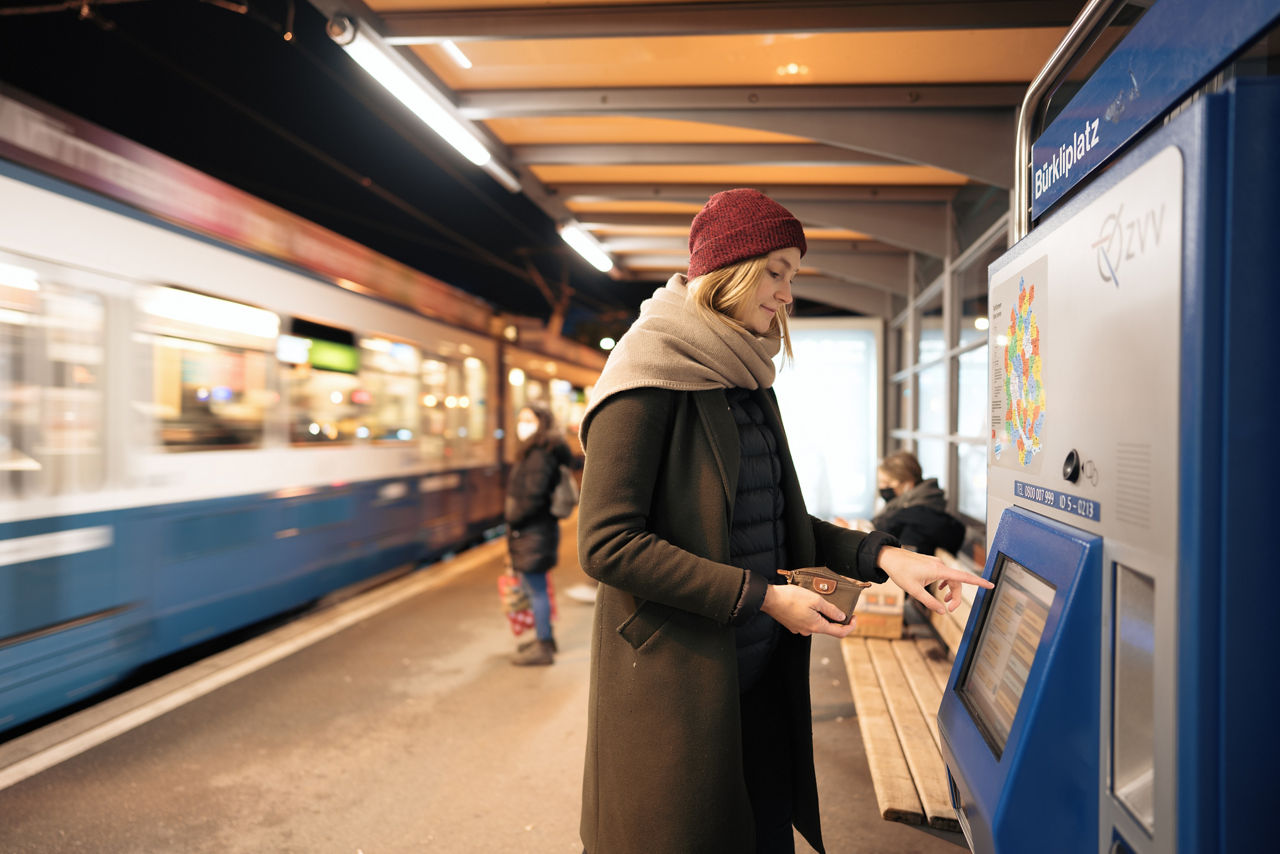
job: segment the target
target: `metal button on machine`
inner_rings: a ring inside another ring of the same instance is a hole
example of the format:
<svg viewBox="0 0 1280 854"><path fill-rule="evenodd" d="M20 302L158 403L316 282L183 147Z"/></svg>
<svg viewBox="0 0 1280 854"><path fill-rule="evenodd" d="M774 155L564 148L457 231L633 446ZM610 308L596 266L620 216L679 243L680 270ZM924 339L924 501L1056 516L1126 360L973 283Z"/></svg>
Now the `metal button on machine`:
<svg viewBox="0 0 1280 854"><path fill-rule="evenodd" d="M1067 455L1063 464L1062 473L1065 480L1074 483L1078 480L1080 473L1080 458L1078 452L1073 448Z"/></svg>

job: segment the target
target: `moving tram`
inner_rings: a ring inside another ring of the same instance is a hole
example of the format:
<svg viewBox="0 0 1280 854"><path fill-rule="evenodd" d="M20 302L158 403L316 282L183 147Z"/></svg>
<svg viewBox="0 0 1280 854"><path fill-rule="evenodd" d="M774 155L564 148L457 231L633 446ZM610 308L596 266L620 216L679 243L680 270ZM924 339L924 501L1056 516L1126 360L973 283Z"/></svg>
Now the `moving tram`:
<svg viewBox="0 0 1280 854"><path fill-rule="evenodd" d="M12 92L0 91L0 645L0 733L108 688L148 662L308 603L336 589L441 555L493 534L501 521L505 461L511 459L514 412L525 399L544 397L571 429L604 358L584 346L557 340L550 354L500 333L514 324L477 299L112 134Z"/></svg>

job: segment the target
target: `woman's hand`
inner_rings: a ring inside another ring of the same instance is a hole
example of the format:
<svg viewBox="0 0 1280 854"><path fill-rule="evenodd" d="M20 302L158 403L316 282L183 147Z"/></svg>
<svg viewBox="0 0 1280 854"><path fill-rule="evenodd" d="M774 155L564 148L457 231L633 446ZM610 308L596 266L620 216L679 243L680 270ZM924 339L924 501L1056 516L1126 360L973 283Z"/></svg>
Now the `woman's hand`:
<svg viewBox="0 0 1280 854"><path fill-rule="evenodd" d="M825 634L840 638L848 636L853 630L853 620L847 625L840 624L846 615L819 594L795 585L784 584L776 585L771 584L767 586L765 598L761 610L793 633L807 636L816 633Z"/></svg>
<svg viewBox="0 0 1280 854"><path fill-rule="evenodd" d="M940 614L955 610L961 602L961 584L972 584L990 589L994 585L980 576L961 570L952 569L936 557L923 555L902 548L884 547L879 554L876 564L887 573L892 581L931 610ZM935 581L942 581L941 588L945 589L945 606L927 591L926 586Z"/></svg>

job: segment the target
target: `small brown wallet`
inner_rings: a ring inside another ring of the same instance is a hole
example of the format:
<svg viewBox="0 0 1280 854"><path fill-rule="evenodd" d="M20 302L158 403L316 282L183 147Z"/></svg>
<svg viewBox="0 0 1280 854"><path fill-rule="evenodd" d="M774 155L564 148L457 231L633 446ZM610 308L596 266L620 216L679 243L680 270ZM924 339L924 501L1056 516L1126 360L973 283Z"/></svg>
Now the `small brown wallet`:
<svg viewBox="0 0 1280 854"><path fill-rule="evenodd" d="M814 567L795 570L777 570L778 573L787 577L788 583L801 586L826 597L845 614L845 619L839 625L848 625L853 618L853 611L862 590L871 586L871 583L846 577L822 567Z"/></svg>

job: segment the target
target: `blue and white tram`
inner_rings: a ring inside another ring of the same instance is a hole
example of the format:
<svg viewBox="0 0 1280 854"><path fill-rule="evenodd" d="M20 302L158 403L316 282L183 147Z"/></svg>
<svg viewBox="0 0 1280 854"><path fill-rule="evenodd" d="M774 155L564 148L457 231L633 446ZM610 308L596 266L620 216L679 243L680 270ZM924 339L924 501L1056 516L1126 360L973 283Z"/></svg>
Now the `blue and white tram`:
<svg viewBox="0 0 1280 854"><path fill-rule="evenodd" d="M484 331L451 325L342 287L276 260L229 246L0 158L0 732L93 694L150 661L316 599L329 591L461 545L500 521L503 364L498 338Z"/></svg>

